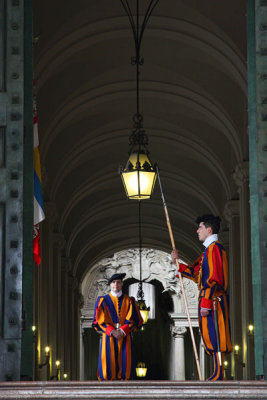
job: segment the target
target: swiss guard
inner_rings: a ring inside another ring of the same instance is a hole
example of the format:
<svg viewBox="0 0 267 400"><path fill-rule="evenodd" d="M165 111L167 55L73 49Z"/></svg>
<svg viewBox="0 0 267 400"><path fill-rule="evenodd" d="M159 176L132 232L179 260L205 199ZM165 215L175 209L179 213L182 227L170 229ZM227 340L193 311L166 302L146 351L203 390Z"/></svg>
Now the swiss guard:
<svg viewBox="0 0 267 400"><path fill-rule="evenodd" d="M134 369L132 353L132 332L141 328L143 324L143 321L134 298L122 293L123 279L126 273L118 273L111 276L108 280L110 287L110 292L104 296L99 296L96 302L93 322L92 327L102 334L100 345L98 368L97 374L98 380L128 380L133 378Z"/></svg>
<svg viewBox="0 0 267 400"><path fill-rule="evenodd" d="M207 214L197 218L198 227L197 232L199 240L203 243L205 249L201 256L191 265L179 263L179 271L183 277L191 279L198 284L199 294L199 303L198 307L199 321L199 326L206 353L213 357L213 363L214 367L212 375L208 379L209 381L224 380L224 355L233 351L230 334L229 307L229 301L227 292L228 274L228 265L226 252L222 244L218 240L218 234L220 227L220 217L211 214ZM178 257L178 251L174 249L171 255L174 263Z"/></svg>

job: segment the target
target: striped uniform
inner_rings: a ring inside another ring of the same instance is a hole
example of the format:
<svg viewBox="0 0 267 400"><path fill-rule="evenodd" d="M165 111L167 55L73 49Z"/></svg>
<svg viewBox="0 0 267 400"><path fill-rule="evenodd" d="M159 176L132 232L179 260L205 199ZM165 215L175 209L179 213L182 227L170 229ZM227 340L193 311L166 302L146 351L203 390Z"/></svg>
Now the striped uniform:
<svg viewBox="0 0 267 400"><path fill-rule="evenodd" d="M213 308L213 298L217 298L216 302L217 314L220 342L220 349L222 353L228 353L233 351L230 335L229 306L229 299L226 292L228 280L228 264L225 250L221 243L216 241L208 245L203 254L191 265L180 264L180 271L182 275L198 283L199 293L199 304L198 309L199 313L199 325L205 349L209 355L213 355L214 361L214 371L209 380L219 380L223 379L223 366L219 369L218 358L218 349L215 329L213 312L211 312L205 317L200 316L200 307L211 309Z"/></svg>
<svg viewBox="0 0 267 400"><path fill-rule="evenodd" d="M124 294L119 297L112 296L110 292L108 295L98 297L96 303L93 323L93 327L99 332L103 333L100 343L100 347L97 376L99 380L127 380L133 377L134 370L132 352L132 339L131 332L141 328L143 321L134 298ZM115 328L118 323L125 334L120 340L115 338L110 334Z"/></svg>

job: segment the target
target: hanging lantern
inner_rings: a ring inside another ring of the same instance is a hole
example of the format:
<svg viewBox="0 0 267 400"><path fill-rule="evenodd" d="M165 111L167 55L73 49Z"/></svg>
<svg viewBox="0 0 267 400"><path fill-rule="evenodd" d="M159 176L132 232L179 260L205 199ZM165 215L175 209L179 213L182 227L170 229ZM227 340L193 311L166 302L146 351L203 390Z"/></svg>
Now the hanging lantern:
<svg viewBox="0 0 267 400"><path fill-rule="evenodd" d="M132 151L125 167L120 169L120 174L125 188L126 196L130 199L142 200L145 199L150 199L152 193L155 185L157 175L155 167L152 164L148 156L148 152L142 149Z"/></svg>
<svg viewBox="0 0 267 400"><path fill-rule="evenodd" d="M140 312L141 315L143 320L143 324L146 324L148 320L149 315L150 307L147 307L144 300L142 299L141 299L137 301L137 304L139 308Z"/></svg>
<svg viewBox="0 0 267 400"><path fill-rule="evenodd" d="M141 232L140 235L140 239L139 237L140 242L140 246L139 250L140 254L140 280L138 285L137 298L137 302L136 302L139 308L143 321L143 325L147 323L150 309L150 307L147 307L144 298L143 286L142 277L142 257L141 238ZM141 207L140 209L141 202L139 202L139 227L141 230Z"/></svg>
<svg viewBox="0 0 267 400"><path fill-rule="evenodd" d="M136 112L133 117L133 130L130 136L129 141L131 148L129 152L130 156L125 167L120 166L119 172L121 176L127 197L131 199L141 200L150 198L154 188L157 174L155 166L153 166L148 156L149 153L147 148L148 144L148 138L143 126L143 117L140 112L139 101L139 90L140 66L144 64L144 60L140 54L141 44L145 28L152 13L159 0L150 0L149 4L146 10L142 23L140 25L139 16L139 0L136 1L136 22L127 0L120 0L124 9L128 15L133 34L135 46L135 56L131 58L131 64L136 67L136 71L135 75L136 79Z"/></svg>
<svg viewBox="0 0 267 400"><path fill-rule="evenodd" d="M137 365L136 369L136 373L137 377L145 377L147 373L147 368L145 363L143 362L139 362Z"/></svg>

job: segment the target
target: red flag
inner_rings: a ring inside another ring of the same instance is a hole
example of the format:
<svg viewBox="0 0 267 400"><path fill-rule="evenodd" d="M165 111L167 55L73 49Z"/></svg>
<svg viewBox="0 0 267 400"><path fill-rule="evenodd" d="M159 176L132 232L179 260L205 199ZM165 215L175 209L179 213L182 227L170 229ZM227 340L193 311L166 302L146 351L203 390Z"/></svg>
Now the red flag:
<svg viewBox="0 0 267 400"><path fill-rule="evenodd" d="M39 224L35 224L37 225L34 225L33 234L33 257L35 262L38 267L41 261L40 241L40 231Z"/></svg>

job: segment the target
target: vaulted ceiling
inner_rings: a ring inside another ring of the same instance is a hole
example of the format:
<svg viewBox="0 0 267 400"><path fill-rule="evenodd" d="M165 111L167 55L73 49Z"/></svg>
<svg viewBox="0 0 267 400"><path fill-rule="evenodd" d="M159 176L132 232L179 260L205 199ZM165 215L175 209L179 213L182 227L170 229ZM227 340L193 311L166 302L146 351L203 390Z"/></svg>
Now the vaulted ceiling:
<svg viewBox="0 0 267 400"><path fill-rule="evenodd" d="M56 0L34 0L34 62L39 122L39 134L45 201L55 203L58 215L54 230L63 234L66 241L64 255L72 260L73 273L80 280L95 262L120 250L138 246L138 202L126 198L117 167L126 163L128 154L128 137L132 129L132 117L135 112L135 70L130 61L135 52L132 34L128 19L119 0ZM141 51L145 61L140 74L140 110L144 118L144 126L149 138L149 148L152 161L158 163L177 248L184 259L193 260L201 248L195 233L195 217L208 211L223 216L226 201L237 197L237 189L232 175L237 165L248 158L246 57L246 0L211 1L207 0L160 0L151 17L144 35ZM170 243L158 185L157 183L153 198L142 203L142 226L143 246L170 251ZM130 5L135 9L135 0L128 0ZM141 15L148 0L142 2ZM223 219L223 230L228 227Z"/></svg>

